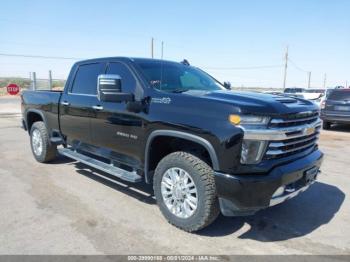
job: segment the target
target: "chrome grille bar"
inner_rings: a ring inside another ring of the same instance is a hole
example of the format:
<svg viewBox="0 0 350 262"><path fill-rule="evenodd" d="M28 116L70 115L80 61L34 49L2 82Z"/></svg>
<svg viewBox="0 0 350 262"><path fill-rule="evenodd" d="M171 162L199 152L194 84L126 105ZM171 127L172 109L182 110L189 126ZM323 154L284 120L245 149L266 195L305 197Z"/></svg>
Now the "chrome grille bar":
<svg viewBox="0 0 350 262"><path fill-rule="evenodd" d="M297 119L292 119L288 120L282 119L272 119L270 123L275 124L293 123L298 122L302 122L312 120L316 121L318 117L317 115L315 116L305 118Z"/></svg>
<svg viewBox="0 0 350 262"><path fill-rule="evenodd" d="M274 150L272 149L267 151L266 154L267 156L271 156L271 155L275 156L277 155L289 153L300 150L300 149L304 149L312 146L315 145L315 141L313 141L305 145L301 146L286 150L282 150L278 149L279 150Z"/></svg>
<svg viewBox="0 0 350 262"><path fill-rule="evenodd" d="M271 119L270 124L268 130L279 130L285 133L285 138L279 140L277 139L270 139L267 148L265 155L265 159L269 159L273 158L284 157L293 154L315 147L319 136L321 125L318 112L310 112L303 114L303 113L290 116L286 117L285 119L281 118L275 118Z"/></svg>
<svg viewBox="0 0 350 262"><path fill-rule="evenodd" d="M321 126L321 122L318 118L316 121L310 124L301 125L292 127L283 127L263 129L246 129L242 128L244 131L244 138L250 140L278 141L290 139L295 138L304 137L311 134L307 134L308 130L314 128L316 132Z"/></svg>
<svg viewBox="0 0 350 262"><path fill-rule="evenodd" d="M276 148L287 146L298 144L302 143L307 142L314 139L318 139L318 136L319 132L316 132L314 136L313 134L312 136L307 138L294 141L290 142L272 142L268 145L271 147Z"/></svg>

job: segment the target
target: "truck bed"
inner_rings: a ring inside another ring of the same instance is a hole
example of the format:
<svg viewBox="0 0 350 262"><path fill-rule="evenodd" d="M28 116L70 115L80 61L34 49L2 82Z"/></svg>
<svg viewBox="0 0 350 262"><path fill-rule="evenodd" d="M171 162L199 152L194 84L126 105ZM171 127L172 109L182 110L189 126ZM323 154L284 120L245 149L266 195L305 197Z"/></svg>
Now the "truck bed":
<svg viewBox="0 0 350 262"><path fill-rule="evenodd" d="M62 93L62 91L54 91L38 90L36 91L28 90L22 92L21 97L22 101L21 102L21 108L23 116L28 116L28 112L33 112L37 110L41 112L46 121L49 131L54 130L59 130L59 121L58 117L59 109L59 104Z"/></svg>

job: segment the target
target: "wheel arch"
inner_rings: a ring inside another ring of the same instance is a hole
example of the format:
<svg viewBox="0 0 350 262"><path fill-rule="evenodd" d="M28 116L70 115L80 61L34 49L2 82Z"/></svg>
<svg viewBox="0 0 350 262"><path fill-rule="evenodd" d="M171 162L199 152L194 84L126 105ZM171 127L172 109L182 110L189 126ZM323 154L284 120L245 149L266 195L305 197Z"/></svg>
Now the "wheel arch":
<svg viewBox="0 0 350 262"><path fill-rule="evenodd" d="M150 155L152 143L154 142L157 137L165 137L178 138L184 140L186 140L199 145L203 147L207 152L209 156L212 166L213 170L219 170L219 163L216 152L215 152L214 148L211 143L207 140L199 136L179 131L171 130L156 130L151 133L148 138L146 143L145 150L145 158L144 171L146 184L151 182L150 165Z"/></svg>
<svg viewBox="0 0 350 262"><path fill-rule="evenodd" d="M33 124L34 123L38 121L43 121L46 127L47 127L46 119L44 115L40 110L34 109L29 109L26 113L26 120L25 118L27 129L28 127L28 133L30 133L31 128Z"/></svg>

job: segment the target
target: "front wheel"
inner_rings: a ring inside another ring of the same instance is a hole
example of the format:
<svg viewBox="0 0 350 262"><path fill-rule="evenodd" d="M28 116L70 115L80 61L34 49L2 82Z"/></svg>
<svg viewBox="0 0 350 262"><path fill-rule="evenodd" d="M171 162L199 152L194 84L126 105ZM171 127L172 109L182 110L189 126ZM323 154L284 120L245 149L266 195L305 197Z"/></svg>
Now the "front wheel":
<svg viewBox="0 0 350 262"><path fill-rule="evenodd" d="M45 125L44 122L38 121L33 124L31 128L30 135L32 153L37 161L43 163L48 162L52 160L56 157L57 148L56 146L51 144L50 142L48 133Z"/></svg>
<svg viewBox="0 0 350 262"><path fill-rule="evenodd" d="M214 177L212 168L202 160L191 154L184 152L176 152L168 155L161 160L156 169L153 184L158 206L165 217L169 222L179 228L189 232L197 231L211 224L217 217L220 211L217 197Z"/></svg>

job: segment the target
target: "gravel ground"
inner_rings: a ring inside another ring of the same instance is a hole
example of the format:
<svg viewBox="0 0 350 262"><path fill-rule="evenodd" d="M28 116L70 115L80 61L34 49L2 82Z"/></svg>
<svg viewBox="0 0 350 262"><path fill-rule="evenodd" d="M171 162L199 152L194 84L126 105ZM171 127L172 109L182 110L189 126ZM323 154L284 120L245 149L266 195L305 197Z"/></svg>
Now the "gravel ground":
<svg viewBox="0 0 350 262"><path fill-rule="evenodd" d="M320 148L325 152L325 159L319 181L308 190L297 197L281 205L264 210L251 217L228 218L220 216L214 224L195 234L186 233L169 225L162 216L153 199L151 187L143 184L129 184L63 157L50 164L41 164L36 162L31 154L28 135L20 127L20 117L0 113L0 254L233 254L350 254L350 202L347 196L350 191L350 174L348 166L350 159L350 127L338 127L332 131L321 131ZM6 102L0 97L0 112L6 112L5 108L19 108L19 99Z"/></svg>

